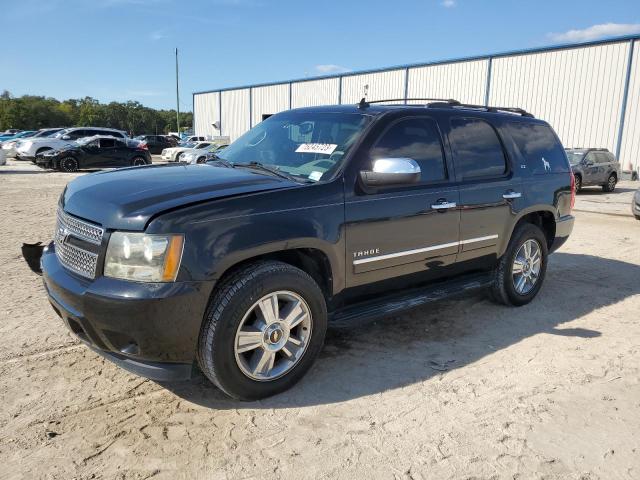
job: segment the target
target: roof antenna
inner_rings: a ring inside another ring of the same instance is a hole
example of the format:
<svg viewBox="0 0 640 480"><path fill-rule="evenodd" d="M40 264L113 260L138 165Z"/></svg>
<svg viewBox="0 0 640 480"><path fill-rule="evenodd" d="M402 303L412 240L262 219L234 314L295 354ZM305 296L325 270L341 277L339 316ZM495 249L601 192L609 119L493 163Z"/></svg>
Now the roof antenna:
<svg viewBox="0 0 640 480"><path fill-rule="evenodd" d="M358 108L360 109L364 109L369 107L370 106L367 100L369 85L367 84L365 85L364 86L364 95L363 97L358 104Z"/></svg>

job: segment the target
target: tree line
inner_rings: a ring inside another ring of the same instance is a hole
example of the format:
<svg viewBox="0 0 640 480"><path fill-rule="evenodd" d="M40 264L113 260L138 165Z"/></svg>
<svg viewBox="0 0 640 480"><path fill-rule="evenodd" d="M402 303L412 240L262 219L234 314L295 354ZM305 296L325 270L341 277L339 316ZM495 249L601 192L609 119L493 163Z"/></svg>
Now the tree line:
<svg viewBox="0 0 640 480"><path fill-rule="evenodd" d="M0 131L12 128L24 130L34 130L51 127L95 126L115 128L126 131L132 135L147 134L163 134L176 131L176 110L158 110L144 106L136 101L102 103L91 97L61 101L50 97L26 95L14 98L7 90L0 95ZM180 112L180 126L182 131L192 128L193 116L192 112Z"/></svg>

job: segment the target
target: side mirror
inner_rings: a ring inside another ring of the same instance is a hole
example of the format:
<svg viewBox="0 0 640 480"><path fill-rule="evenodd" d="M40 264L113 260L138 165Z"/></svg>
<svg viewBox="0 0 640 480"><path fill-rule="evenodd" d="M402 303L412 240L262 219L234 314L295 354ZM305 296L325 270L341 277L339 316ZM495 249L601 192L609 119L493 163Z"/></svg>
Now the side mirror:
<svg viewBox="0 0 640 480"><path fill-rule="evenodd" d="M70 135L66 134L62 136L61 139L64 140L71 140L71 139Z"/></svg>
<svg viewBox="0 0 640 480"><path fill-rule="evenodd" d="M380 187L402 185L409 185L419 182L421 174L420 168L415 160L408 158L381 158L373 161L373 169L370 171L361 171L360 176L361 180L366 187Z"/></svg>
<svg viewBox="0 0 640 480"><path fill-rule="evenodd" d="M591 166L593 165L593 161L588 159L583 159L582 164L585 166Z"/></svg>

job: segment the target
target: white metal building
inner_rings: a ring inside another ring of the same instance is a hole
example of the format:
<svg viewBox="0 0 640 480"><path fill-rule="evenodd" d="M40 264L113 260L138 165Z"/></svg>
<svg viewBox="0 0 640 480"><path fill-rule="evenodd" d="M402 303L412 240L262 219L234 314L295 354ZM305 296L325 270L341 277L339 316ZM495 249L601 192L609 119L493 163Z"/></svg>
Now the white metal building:
<svg viewBox="0 0 640 480"><path fill-rule="evenodd" d="M368 84L368 100L417 98L451 98L468 103L488 105L520 107L549 122L567 147L604 147L617 154L624 169L640 170L640 36L627 36L602 41L502 53L492 55L403 66L364 72L353 72L337 75L193 93L194 128L197 135L226 135L233 140L262 120L262 116L293 108L325 104L356 103L362 96Z"/></svg>

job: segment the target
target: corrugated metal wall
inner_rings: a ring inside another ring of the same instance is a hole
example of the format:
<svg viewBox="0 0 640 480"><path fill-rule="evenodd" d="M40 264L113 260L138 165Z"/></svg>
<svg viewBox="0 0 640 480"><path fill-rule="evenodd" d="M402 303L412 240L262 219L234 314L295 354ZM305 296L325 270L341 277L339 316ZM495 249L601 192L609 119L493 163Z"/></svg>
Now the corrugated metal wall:
<svg viewBox="0 0 640 480"><path fill-rule="evenodd" d="M404 98L405 75L406 69L404 69L367 74L346 76L342 78L342 90L341 103L345 104L352 103L357 103L364 96L365 90L365 85L368 85L368 93L367 98L372 101L376 100Z"/></svg>
<svg viewBox="0 0 640 480"><path fill-rule="evenodd" d="M430 98L455 99L465 103L484 104L487 80L488 60L478 60L421 67L409 69L408 98Z"/></svg>
<svg viewBox="0 0 640 480"><path fill-rule="evenodd" d="M631 73L629 80L629 90L624 121L624 127L621 145L620 160L624 169L628 168L628 164L635 165L636 169L640 169L640 41L636 41L633 53L633 59Z"/></svg>
<svg viewBox="0 0 640 480"><path fill-rule="evenodd" d="M503 106L518 106L549 122L567 147L586 147L590 146L605 147L615 152L628 54L628 42L591 47L493 59L489 104Z"/></svg>
<svg viewBox="0 0 640 480"><path fill-rule="evenodd" d="M289 84L281 84L269 86L253 88L251 93L252 101L252 126L262 121L262 114L272 114L289 109Z"/></svg>
<svg viewBox="0 0 640 480"><path fill-rule="evenodd" d="M194 96L194 132L199 135L212 136L220 135L219 131L213 128L212 124L220 120L219 101L219 92L214 92Z"/></svg>
<svg viewBox="0 0 640 480"><path fill-rule="evenodd" d="M250 108L249 89L247 89L225 91L221 92L222 97L221 101L222 105L222 130L221 135L225 136L229 136L232 142L236 139L250 128Z"/></svg>
<svg viewBox="0 0 640 480"><path fill-rule="evenodd" d="M222 91L222 134L230 136L232 140L260 121L263 113L275 113L289 108L342 103L356 103L364 95L364 86L368 85L368 99L408 98L453 98L467 103L492 105L521 107L546 120L553 126L566 146L606 147L615 153L620 142L620 158L625 168L630 161L637 170L640 166L640 39L621 39L585 45L528 52L509 53L437 64L412 66L372 72L350 73L321 79L299 80L277 84ZM217 135L210 125L219 118L217 92L194 94L195 129L197 134ZM618 143L631 40L635 42L622 140Z"/></svg>
<svg viewBox="0 0 640 480"><path fill-rule="evenodd" d="M329 79L302 81L291 83L291 107L296 108L309 106L337 104L339 97L339 78L327 78Z"/></svg>

